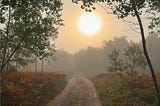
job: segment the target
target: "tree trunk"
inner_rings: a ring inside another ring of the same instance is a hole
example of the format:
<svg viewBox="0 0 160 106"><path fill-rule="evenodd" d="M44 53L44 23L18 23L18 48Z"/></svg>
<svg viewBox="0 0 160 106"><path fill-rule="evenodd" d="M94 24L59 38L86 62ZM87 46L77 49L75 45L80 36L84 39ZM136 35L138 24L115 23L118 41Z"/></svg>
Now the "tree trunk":
<svg viewBox="0 0 160 106"><path fill-rule="evenodd" d="M15 61L16 65L16 70L14 71L18 71L18 64L17 60Z"/></svg>
<svg viewBox="0 0 160 106"><path fill-rule="evenodd" d="M155 72L152 65L150 58L148 54L146 43L144 32L144 31L141 19L137 10L135 6L133 6L135 13L136 17L138 21L141 33L142 42L143 50L145 56L147 60L147 62L149 66L151 72L153 83L157 98L157 102L158 104L156 105L160 106L160 91L159 90L157 81Z"/></svg>
<svg viewBox="0 0 160 106"><path fill-rule="evenodd" d="M9 30L11 17L11 8L9 4L8 11L8 20L6 28L6 32L5 43L3 53L3 57L2 61L1 66L2 67L7 57L6 53L7 51L8 40L9 34Z"/></svg>
<svg viewBox="0 0 160 106"><path fill-rule="evenodd" d="M8 62L8 64L6 66L6 71L10 71L9 70L10 64L9 66L10 62Z"/></svg>
<svg viewBox="0 0 160 106"><path fill-rule="evenodd" d="M37 72L37 57L35 55L35 72Z"/></svg>
<svg viewBox="0 0 160 106"><path fill-rule="evenodd" d="M135 61L133 61L133 66L132 64L131 72L134 73Z"/></svg>
<svg viewBox="0 0 160 106"><path fill-rule="evenodd" d="M6 58L6 60L2 65L0 68L0 72L2 72L4 68L10 60L12 57L16 52L19 48L21 44L25 39L27 36L28 35L24 35L21 40L13 50L13 52L8 56L10 57Z"/></svg>
<svg viewBox="0 0 160 106"><path fill-rule="evenodd" d="M41 74L43 71L44 59L42 59L41 70Z"/></svg>

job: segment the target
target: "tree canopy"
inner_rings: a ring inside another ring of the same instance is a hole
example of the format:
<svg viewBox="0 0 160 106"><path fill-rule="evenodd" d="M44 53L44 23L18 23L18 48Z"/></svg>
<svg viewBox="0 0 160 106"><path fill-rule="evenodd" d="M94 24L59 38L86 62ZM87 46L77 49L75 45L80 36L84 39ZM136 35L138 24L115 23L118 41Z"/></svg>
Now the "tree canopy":
<svg viewBox="0 0 160 106"><path fill-rule="evenodd" d="M0 52L2 56L0 60L1 64L1 67L4 67L7 63L8 62L13 59L16 54L16 58L18 57L22 57L24 58L32 56L30 55L35 55L41 59L46 57L48 56L55 51L55 39L57 38L58 30L59 26L63 25L63 21L61 17L62 5L61 1L59 0L51 0L47 1L41 0L1 0L0 7L1 14L0 15L0 20L2 27L0 27L0 31L1 35L0 37L1 43Z"/></svg>

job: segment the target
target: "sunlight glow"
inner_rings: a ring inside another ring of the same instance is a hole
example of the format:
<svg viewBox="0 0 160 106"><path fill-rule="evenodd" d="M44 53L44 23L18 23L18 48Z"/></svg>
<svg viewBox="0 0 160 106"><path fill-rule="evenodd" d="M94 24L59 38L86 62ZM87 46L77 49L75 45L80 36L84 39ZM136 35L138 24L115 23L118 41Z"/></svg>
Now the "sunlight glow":
<svg viewBox="0 0 160 106"><path fill-rule="evenodd" d="M101 26L101 19L95 14L91 13L87 13L83 15L82 15L79 20L78 23L78 24L80 31L86 34L86 36L92 36L97 32L100 30Z"/></svg>

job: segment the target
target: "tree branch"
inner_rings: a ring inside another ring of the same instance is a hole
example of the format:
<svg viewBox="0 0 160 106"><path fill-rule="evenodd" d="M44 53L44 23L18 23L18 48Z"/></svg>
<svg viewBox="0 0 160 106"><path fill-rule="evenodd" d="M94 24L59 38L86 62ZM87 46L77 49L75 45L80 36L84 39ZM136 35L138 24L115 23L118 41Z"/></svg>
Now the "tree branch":
<svg viewBox="0 0 160 106"><path fill-rule="evenodd" d="M21 44L25 39L25 38L28 36L24 35L21 40L14 49L6 61L2 64L0 72L2 72L4 68L10 60L15 53L19 48Z"/></svg>

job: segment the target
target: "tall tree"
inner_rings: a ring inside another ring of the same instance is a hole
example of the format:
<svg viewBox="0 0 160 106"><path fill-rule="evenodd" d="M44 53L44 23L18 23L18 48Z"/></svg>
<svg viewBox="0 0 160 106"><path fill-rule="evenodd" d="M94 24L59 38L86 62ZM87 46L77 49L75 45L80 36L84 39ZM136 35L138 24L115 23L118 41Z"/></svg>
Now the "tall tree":
<svg viewBox="0 0 160 106"><path fill-rule="evenodd" d="M28 58L29 57L33 55L32 54L36 55L38 57L44 57L44 58L51 55L55 50L55 44L51 45L51 41L54 42L57 37L59 25L63 25L61 17L62 5L61 1L59 0L46 0L48 1L40 0L1 0L0 3L0 20L0 24L4 27L0 27L0 31L1 35L0 39L2 42L0 50L0 54L2 54L2 56L0 59L1 64L0 67L0 71L3 71L8 62L13 59L14 55L18 54L19 57L23 57L26 58L26 53Z"/></svg>
<svg viewBox="0 0 160 106"><path fill-rule="evenodd" d="M82 1L83 3L81 7L81 8L86 10L87 11L92 12L90 11L95 10L94 3L100 2L104 2L112 9L113 13L113 14L117 15L117 17L121 19L126 17L129 16L136 17L139 25L139 27L141 34L143 50L145 56L151 72L152 77L155 90L156 91L157 99L158 106L160 105L160 92L159 90L157 81L155 72L151 62L150 57L149 57L147 48L146 43L144 32L144 30L141 17L139 16L141 15L144 8L148 8L149 10L158 11L160 10L160 4L159 0L71 0L75 3L79 3L77 2Z"/></svg>

